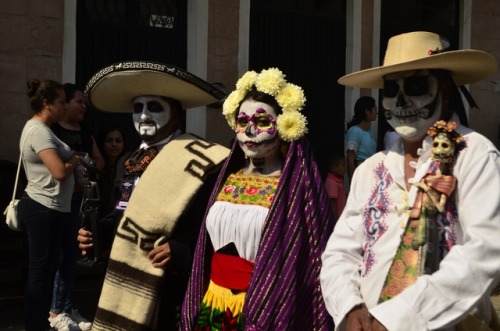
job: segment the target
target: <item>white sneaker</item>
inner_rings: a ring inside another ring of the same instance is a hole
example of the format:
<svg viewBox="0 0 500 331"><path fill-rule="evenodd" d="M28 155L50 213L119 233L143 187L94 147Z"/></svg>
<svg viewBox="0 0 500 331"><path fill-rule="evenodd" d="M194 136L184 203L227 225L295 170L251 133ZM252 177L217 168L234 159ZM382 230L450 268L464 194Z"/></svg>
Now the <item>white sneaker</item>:
<svg viewBox="0 0 500 331"><path fill-rule="evenodd" d="M74 309L72 309L72 311L70 315L69 315L73 321L77 324L82 331L90 331L92 327L92 323L85 318L80 314L78 310Z"/></svg>
<svg viewBox="0 0 500 331"><path fill-rule="evenodd" d="M80 329L77 323L71 319L72 318L65 313L62 313L53 318L49 317L48 319L50 323L50 325L54 330L63 331L79 331Z"/></svg>

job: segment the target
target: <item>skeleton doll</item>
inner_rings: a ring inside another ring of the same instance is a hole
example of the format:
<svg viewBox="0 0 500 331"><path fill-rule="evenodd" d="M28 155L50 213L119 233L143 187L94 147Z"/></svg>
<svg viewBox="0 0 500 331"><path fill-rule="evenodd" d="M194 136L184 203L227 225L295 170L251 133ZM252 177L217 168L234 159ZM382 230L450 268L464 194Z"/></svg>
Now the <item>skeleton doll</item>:
<svg viewBox="0 0 500 331"><path fill-rule="evenodd" d="M438 221L445 209L445 205L448 197L453 193L456 185L456 178L450 174L456 150L456 144L461 141L461 136L455 131L456 123L452 122L447 123L443 121L438 121L429 129L428 133L433 139L431 150L431 158L435 161L436 167L435 173L428 174L419 182L414 184L419 190L416 200L411 212L410 219L410 226L417 226L412 245L413 249L419 250L420 259L418 268L419 274L426 273L431 273L437 270L441 259L439 252L439 236Z"/></svg>

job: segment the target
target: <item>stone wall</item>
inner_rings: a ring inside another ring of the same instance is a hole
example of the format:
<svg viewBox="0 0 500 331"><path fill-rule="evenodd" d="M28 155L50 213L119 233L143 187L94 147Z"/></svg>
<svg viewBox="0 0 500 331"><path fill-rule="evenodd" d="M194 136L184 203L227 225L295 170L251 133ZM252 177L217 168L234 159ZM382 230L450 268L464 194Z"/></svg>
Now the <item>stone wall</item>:
<svg viewBox="0 0 500 331"><path fill-rule="evenodd" d="M238 59L239 27L239 1L233 0L210 0L209 7L208 55L207 76L208 81L222 83L228 91L228 93L232 91L238 78ZM222 108L218 109L207 107L207 116L206 131L208 140L227 146L229 146L230 142L234 135L222 114Z"/></svg>
<svg viewBox="0 0 500 331"><path fill-rule="evenodd" d="M472 109L469 116L471 128L483 134L495 144L497 148L500 148L500 71L498 70L484 81L470 85L470 89L471 93L480 109ZM484 1L473 1L471 20L471 49L479 49L493 54L500 66L500 35L497 33L500 29L500 1L494 0L486 0Z"/></svg>
<svg viewBox="0 0 500 331"><path fill-rule="evenodd" d="M2 141L0 145L0 159L5 159L17 162L19 153L19 137L24 124L32 115L27 96L27 80L33 78L61 80L62 74L62 62L64 15L64 0L47 1L43 0L4 0L0 9L0 97L2 101L0 105L0 129Z"/></svg>
<svg viewBox="0 0 500 331"><path fill-rule="evenodd" d="M2 102L0 106L0 131L3 142L0 146L0 158L17 162L19 136L25 121L32 115L26 94L26 81L31 78L47 78L59 81L62 79L62 66L64 15L64 0L3 0L0 10L0 95ZM233 0L209 0L208 63L207 77L210 82L221 82L231 92L238 77L239 1ZM472 110L470 114L471 127L485 135L499 147L500 143L500 75L497 71L485 81L471 85L469 89L481 108ZM472 1L471 31L471 47L487 51L500 60L500 38L496 32L500 29L500 2L496 0ZM221 109L207 108L207 139L228 146L233 135L221 113ZM371 34L367 33L372 23L365 12L364 40L362 44L371 45ZM364 61L371 61L371 53L367 52L363 57Z"/></svg>

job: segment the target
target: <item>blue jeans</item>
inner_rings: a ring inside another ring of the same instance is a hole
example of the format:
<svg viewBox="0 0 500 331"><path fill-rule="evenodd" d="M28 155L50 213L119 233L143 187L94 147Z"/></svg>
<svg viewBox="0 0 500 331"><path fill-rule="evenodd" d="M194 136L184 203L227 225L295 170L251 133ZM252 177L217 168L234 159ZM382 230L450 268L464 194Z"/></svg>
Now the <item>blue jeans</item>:
<svg viewBox="0 0 500 331"><path fill-rule="evenodd" d="M76 274L76 262L81 256L78 246L77 236L80 225L80 207L83 196L83 192L74 192L72 196L71 213L65 218L62 226L63 234L61 245L60 258L58 269L55 277L54 286L50 311L54 313L59 314L64 312L71 313L72 307L72 292L74 285Z"/></svg>
<svg viewBox="0 0 500 331"><path fill-rule="evenodd" d="M19 202L18 210L18 214L25 227L25 232L27 237L28 261L28 272L25 290L24 320L27 331L34 331L45 330L48 326L48 312L50 305L53 283L59 259L59 255L62 233L62 229L61 225L67 214L46 207L24 195Z"/></svg>

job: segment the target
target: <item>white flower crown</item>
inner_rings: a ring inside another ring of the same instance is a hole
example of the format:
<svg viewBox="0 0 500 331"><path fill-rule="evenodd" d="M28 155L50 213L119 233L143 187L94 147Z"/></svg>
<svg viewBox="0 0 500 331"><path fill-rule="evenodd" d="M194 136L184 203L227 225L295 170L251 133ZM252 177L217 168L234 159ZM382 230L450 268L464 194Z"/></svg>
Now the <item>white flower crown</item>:
<svg viewBox="0 0 500 331"><path fill-rule="evenodd" d="M304 134L308 132L307 125L307 119L300 111L304 107L306 99L302 88L296 85L289 83L285 80L285 75L277 68L263 69L259 75L254 71L248 71L237 81L235 90L228 95L223 105L223 113L230 127L234 130L236 119L236 114L241 102L255 85L256 90L267 94L275 98L283 112L277 118L277 128L279 136L285 141L290 142L300 139Z"/></svg>

